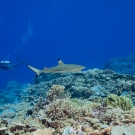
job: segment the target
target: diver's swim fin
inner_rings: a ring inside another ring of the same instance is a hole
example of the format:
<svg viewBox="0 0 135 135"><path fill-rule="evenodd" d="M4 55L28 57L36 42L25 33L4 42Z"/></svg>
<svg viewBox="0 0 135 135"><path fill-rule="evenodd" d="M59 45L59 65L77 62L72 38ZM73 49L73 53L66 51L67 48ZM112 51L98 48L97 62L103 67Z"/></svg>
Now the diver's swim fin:
<svg viewBox="0 0 135 135"><path fill-rule="evenodd" d="M18 56L15 60L15 64L18 60L18 59L23 55Z"/></svg>

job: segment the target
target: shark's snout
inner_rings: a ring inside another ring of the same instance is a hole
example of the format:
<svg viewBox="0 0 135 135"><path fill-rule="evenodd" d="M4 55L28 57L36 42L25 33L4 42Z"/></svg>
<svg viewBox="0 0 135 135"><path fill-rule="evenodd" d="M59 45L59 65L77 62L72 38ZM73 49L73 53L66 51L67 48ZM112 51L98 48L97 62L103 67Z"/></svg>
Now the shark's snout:
<svg viewBox="0 0 135 135"><path fill-rule="evenodd" d="M85 66L80 66L80 68L78 69L82 70L86 68Z"/></svg>

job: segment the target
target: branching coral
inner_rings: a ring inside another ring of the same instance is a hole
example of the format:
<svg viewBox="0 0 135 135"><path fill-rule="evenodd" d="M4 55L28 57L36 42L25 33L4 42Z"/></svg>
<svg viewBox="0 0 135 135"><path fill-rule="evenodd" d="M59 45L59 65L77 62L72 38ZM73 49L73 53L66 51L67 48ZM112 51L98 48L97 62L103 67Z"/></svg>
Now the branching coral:
<svg viewBox="0 0 135 135"><path fill-rule="evenodd" d="M130 110L131 110L132 106L133 108L132 101L130 99L124 96L118 96L114 94L110 94L104 101L106 106L119 107L125 111Z"/></svg>
<svg viewBox="0 0 135 135"><path fill-rule="evenodd" d="M95 105L93 102L93 104L89 102L81 100L78 99L78 102L76 98L76 100L66 99L57 99L56 101L51 103L48 105L46 105L45 112L47 115L47 117L52 119L53 120L57 120L63 118L78 118L82 116L90 116L88 117L92 116L90 110L91 107Z"/></svg>
<svg viewBox="0 0 135 135"><path fill-rule="evenodd" d="M60 114L59 113L62 111L60 111L61 109L59 107L60 103L54 102L58 99L66 99L70 98L71 94L70 96L70 93L64 93L64 91L65 87L60 85L53 85L46 95L46 99L44 99L41 97L39 98L37 103L35 104L33 109L32 110L28 110L27 113L28 115L30 111L32 113L35 115L37 115L40 110L44 110L42 111L47 110L45 111L49 113L46 113L50 115L53 113L55 116L53 116L57 118L57 116L56 114L58 113L59 115L62 115ZM53 111L48 111L51 110Z"/></svg>
<svg viewBox="0 0 135 135"><path fill-rule="evenodd" d="M60 85L53 85L49 91L48 92L46 96L47 101L51 102L57 99L60 99L64 97L64 91L65 87Z"/></svg>
<svg viewBox="0 0 135 135"><path fill-rule="evenodd" d="M72 127L66 128L65 127L63 134L61 135L88 135L86 134L91 135L110 135L112 128L112 126L110 126L101 130L101 131L96 130L92 130L92 128L90 127L85 127L81 125L79 125L78 128L74 129L76 128L70 128Z"/></svg>

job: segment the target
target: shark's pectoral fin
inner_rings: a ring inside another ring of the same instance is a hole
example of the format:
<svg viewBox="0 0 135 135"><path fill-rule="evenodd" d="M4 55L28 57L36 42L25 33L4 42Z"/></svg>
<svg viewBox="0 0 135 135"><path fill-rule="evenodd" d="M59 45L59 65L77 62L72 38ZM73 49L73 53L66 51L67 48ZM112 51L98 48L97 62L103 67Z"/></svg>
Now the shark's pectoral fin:
<svg viewBox="0 0 135 135"><path fill-rule="evenodd" d="M56 73L52 71L51 74L55 74Z"/></svg>
<svg viewBox="0 0 135 135"><path fill-rule="evenodd" d="M60 73L60 76L66 75L68 73Z"/></svg>

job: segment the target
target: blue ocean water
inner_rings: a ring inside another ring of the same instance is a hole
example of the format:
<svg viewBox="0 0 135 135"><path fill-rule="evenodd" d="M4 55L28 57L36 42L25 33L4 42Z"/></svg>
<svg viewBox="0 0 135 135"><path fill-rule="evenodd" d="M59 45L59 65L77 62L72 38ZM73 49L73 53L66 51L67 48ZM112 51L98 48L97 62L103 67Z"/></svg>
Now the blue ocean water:
<svg viewBox="0 0 135 135"><path fill-rule="evenodd" d="M114 57L120 57L129 55L130 53L134 53L135 47L135 1L133 0L128 1L126 0L113 1L101 0L96 1L94 0L70 0L66 1L62 0L22 0L24 1L18 0L11 1L9 0L0 0L0 60L9 60L13 63L17 57L22 56L17 60L20 61L29 58L28 63L33 66L41 69L45 66L48 67L52 66L57 65L57 60L58 58L62 59L64 63L72 63L84 65L87 69L92 68L100 68L110 59ZM33 78L35 77L35 73L28 68L26 64L23 64L10 71L0 70L1 81L0 85L0 89L4 89L8 81L14 80L22 84L25 83L31 83Z"/></svg>

